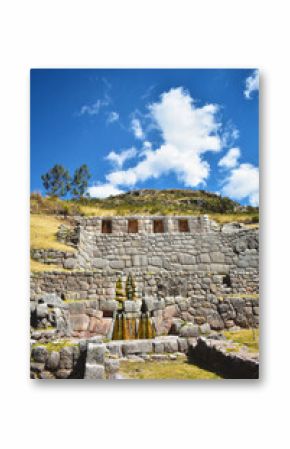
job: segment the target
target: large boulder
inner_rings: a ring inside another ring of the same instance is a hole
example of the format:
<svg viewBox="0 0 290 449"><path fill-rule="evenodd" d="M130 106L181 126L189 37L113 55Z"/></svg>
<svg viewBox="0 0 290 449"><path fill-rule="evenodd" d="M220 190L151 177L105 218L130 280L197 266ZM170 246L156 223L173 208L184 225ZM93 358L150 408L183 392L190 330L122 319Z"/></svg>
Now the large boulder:
<svg viewBox="0 0 290 449"><path fill-rule="evenodd" d="M36 315L38 319L40 319L45 318L48 314L48 308L47 304L43 303L36 305Z"/></svg>
<svg viewBox="0 0 290 449"><path fill-rule="evenodd" d="M86 363L86 365L84 379L90 380L95 379L104 379L105 377L105 369L103 365L101 365Z"/></svg>
<svg viewBox="0 0 290 449"><path fill-rule="evenodd" d="M70 323L73 331L87 331L89 326L90 318L85 314L79 314L77 315L71 315L70 318Z"/></svg>
<svg viewBox="0 0 290 449"><path fill-rule="evenodd" d="M146 311L151 312L153 309L154 311L154 304L155 298L153 297L146 297L144 300L144 304Z"/></svg>
<svg viewBox="0 0 290 449"><path fill-rule="evenodd" d="M48 305L49 306L59 306L63 305L63 302L61 298L55 293L49 293L42 295L40 299L38 301L39 305L40 303L44 303Z"/></svg>
<svg viewBox="0 0 290 449"><path fill-rule="evenodd" d="M60 353L57 351L53 351L49 353L46 363L46 369L50 371L55 371L59 367L60 359Z"/></svg>
<svg viewBox="0 0 290 449"><path fill-rule="evenodd" d="M134 313L140 312L141 309L142 301L140 300L131 301L127 300L128 301L124 301L124 308L125 312Z"/></svg>
<svg viewBox="0 0 290 449"><path fill-rule="evenodd" d="M77 262L75 258L68 258L64 260L63 265L65 269L75 269L77 265Z"/></svg>
<svg viewBox="0 0 290 449"><path fill-rule="evenodd" d="M107 348L110 354L120 357L122 356L122 342L120 342L114 341L107 344Z"/></svg>
<svg viewBox="0 0 290 449"><path fill-rule="evenodd" d="M164 348L164 352L172 353L173 352L177 352L178 350L178 340L177 338L172 336L168 336L161 339L162 343L163 341Z"/></svg>
<svg viewBox="0 0 290 449"><path fill-rule="evenodd" d="M190 337L197 337L199 332L198 325L194 325L193 323L188 323L181 327L180 332L180 336L183 337L189 338Z"/></svg>
<svg viewBox="0 0 290 449"><path fill-rule="evenodd" d="M125 341L122 346L123 351L124 355L134 354L138 354L152 352L152 341L150 340L136 340L132 341Z"/></svg>
<svg viewBox="0 0 290 449"><path fill-rule="evenodd" d="M32 359L34 362L43 363L45 362L48 356L48 350L43 346L38 346L33 348L31 353Z"/></svg>
<svg viewBox="0 0 290 449"><path fill-rule="evenodd" d="M154 353L159 354L165 352L171 353L179 351L178 350L178 338L174 336L161 336L163 337L158 337L154 339L152 343L153 343Z"/></svg>
<svg viewBox="0 0 290 449"><path fill-rule="evenodd" d="M105 367L106 373L108 373L110 375L115 374L118 372L120 365L120 364L119 360L115 359L109 359L105 360Z"/></svg>
<svg viewBox="0 0 290 449"><path fill-rule="evenodd" d="M63 347L60 352L60 361L59 365L60 369L64 369L67 370L72 369L73 365L74 350L72 346L65 346L67 347Z"/></svg>
<svg viewBox="0 0 290 449"><path fill-rule="evenodd" d="M101 299L100 302L100 309L101 311L112 312L116 311L118 307L118 302L115 300L105 300Z"/></svg>
<svg viewBox="0 0 290 449"><path fill-rule="evenodd" d="M91 317L90 320L89 326L89 330L92 334L93 333L109 337L110 332L111 330L113 319L111 318L103 318Z"/></svg>
<svg viewBox="0 0 290 449"><path fill-rule="evenodd" d="M106 345L101 343L102 344L96 343L88 343L87 350L87 360L86 358L87 363L92 364L96 363L101 364L105 363L104 362L105 355L106 351Z"/></svg>
<svg viewBox="0 0 290 449"><path fill-rule="evenodd" d="M75 301L77 302L72 302L68 304L68 306L70 314L74 315L83 314L85 313L85 303L81 301Z"/></svg>

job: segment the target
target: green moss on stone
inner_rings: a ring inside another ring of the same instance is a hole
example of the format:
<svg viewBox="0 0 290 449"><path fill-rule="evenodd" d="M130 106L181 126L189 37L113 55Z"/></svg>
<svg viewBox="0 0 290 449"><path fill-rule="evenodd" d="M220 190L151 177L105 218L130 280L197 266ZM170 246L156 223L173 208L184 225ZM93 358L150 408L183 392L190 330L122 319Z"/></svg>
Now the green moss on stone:
<svg viewBox="0 0 290 449"><path fill-rule="evenodd" d="M70 347L77 346L78 344L68 340L63 340L59 341L44 343L36 343L32 345L32 348L38 347L40 346L45 348L50 352L54 351L58 352L62 349L66 347Z"/></svg>

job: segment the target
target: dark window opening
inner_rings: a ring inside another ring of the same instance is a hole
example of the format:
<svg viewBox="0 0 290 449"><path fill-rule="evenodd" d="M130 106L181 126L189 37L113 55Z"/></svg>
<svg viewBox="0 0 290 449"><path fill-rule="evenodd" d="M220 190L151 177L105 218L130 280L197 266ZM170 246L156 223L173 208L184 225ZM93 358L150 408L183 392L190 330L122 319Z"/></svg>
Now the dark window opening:
<svg viewBox="0 0 290 449"><path fill-rule="evenodd" d="M138 220L136 219L130 219L132 220L128 220L128 232L131 233L138 233Z"/></svg>
<svg viewBox="0 0 290 449"><path fill-rule="evenodd" d="M189 227L188 220L186 219L180 219L179 222L179 232L189 232Z"/></svg>
<svg viewBox="0 0 290 449"><path fill-rule="evenodd" d="M102 220L102 233L108 234L106 233L112 233L112 220Z"/></svg>
<svg viewBox="0 0 290 449"><path fill-rule="evenodd" d="M154 220L153 225L153 229L154 233L164 233L164 224L163 220Z"/></svg>
<svg viewBox="0 0 290 449"><path fill-rule="evenodd" d="M230 274L225 274L227 275L223 276L223 284L228 287L231 287L231 279L229 275Z"/></svg>
<svg viewBox="0 0 290 449"><path fill-rule="evenodd" d="M113 316L113 312L111 311L103 311L103 317L106 318L112 318Z"/></svg>

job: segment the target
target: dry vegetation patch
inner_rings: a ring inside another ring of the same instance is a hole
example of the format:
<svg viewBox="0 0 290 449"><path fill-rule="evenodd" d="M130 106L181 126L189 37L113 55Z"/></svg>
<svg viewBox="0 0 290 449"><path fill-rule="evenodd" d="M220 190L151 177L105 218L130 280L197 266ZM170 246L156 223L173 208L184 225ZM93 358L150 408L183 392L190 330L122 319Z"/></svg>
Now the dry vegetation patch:
<svg viewBox="0 0 290 449"><path fill-rule="evenodd" d="M248 206L244 208L231 199L201 190L172 189L164 190L143 189L143 190L127 192L123 194L109 197L104 199L88 198L65 200L54 197L43 197L39 194L35 193L31 194L31 213L38 214L70 216L74 215L95 216L154 215L193 215L197 216L207 214L213 219L220 223L226 223L236 221L250 225L256 225L259 221L259 209Z"/></svg>
<svg viewBox="0 0 290 449"><path fill-rule="evenodd" d="M61 265L51 264L45 264L37 261L33 259L30 259L30 271L34 273L41 272L52 272L56 271L63 272L73 271L74 270L65 269L60 266Z"/></svg>
<svg viewBox="0 0 290 449"><path fill-rule="evenodd" d="M58 241L57 240L56 235L59 225L67 222L63 219L59 219L54 216L50 215L45 215L31 214L30 219L30 244L32 248L41 249L39 248L48 249L52 249L69 252L74 252L73 248Z"/></svg>

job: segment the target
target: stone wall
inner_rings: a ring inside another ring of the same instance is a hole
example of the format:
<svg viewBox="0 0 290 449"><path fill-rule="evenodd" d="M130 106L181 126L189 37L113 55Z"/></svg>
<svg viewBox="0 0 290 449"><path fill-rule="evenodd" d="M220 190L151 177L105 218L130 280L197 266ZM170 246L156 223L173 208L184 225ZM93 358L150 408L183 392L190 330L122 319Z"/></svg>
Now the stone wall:
<svg viewBox="0 0 290 449"><path fill-rule="evenodd" d="M233 379L259 379L259 361L256 354L245 353L241 352L234 352L228 351L231 347L231 343L226 341L214 340L202 338L198 338L197 342L189 343L188 348L188 358L191 363L195 364L204 369L212 371L220 375L224 378Z"/></svg>
<svg viewBox="0 0 290 449"><path fill-rule="evenodd" d="M79 223L79 230L80 238L78 247L77 266L84 269L121 270L126 272L143 270L157 272L161 270L178 271L208 271L226 273L235 268L258 268L259 259L258 254L258 231L250 229L222 227L204 217L158 217L139 219L139 232L128 234L127 227L128 218L112 219L112 234L101 234L101 218L85 219ZM155 219L164 219L164 233L152 233L152 224ZM178 232L178 224L181 219L188 219L189 232Z"/></svg>
<svg viewBox="0 0 290 449"><path fill-rule="evenodd" d="M139 298L145 301L146 307L154 319L158 335L174 333L186 336L196 336L200 333L205 333L212 329L219 330L236 326L246 327L257 326L259 322L258 281L257 273L249 271L239 272L232 272L228 275L201 272L191 273L171 273L166 271L158 274L137 273L135 279ZM75 273L58 273L35 273L31 279L31 307L36 316L36 322L41 321L41 327L53 324L54 314L46 299L47 293L54 293L58 295L62 310L62 314L67 310L69 327L71 336L86 337L98 334L111 338L112 332L112 317L117 308L117 301L115 301L115 287L118 273ZM58 319L60 323L62 315L58 314Z"/></svg>
<svg viewBox="0 0 290 449"><path fill-rule="evenodd" d="M212 339L198 338L184 338L171 336L145 340L115 341L104 343L103 339L98 337L73 343L64 342L53 346L42 344L33 344L31 349L30 378L35 379L101 379L118 379L122 378L119 373L120 361L125 360L141 361L148 360L176 360L181 358L184 362L185 354L187 354L189 363L193 363L203 368L214 372L225 378L240 379L257 379L259 375L259 360L257 355L241 351L228 351L234 347L231 341L221 340L214 335Z"/></svg>
<svg viewBox="0 0 290 449"><path fill-rule="evenodd" d="M44 345L33 345L31 351L30 376L33 379L84 379L87 348L86 343L84 344L71 344L60 349L50 350Z"/></svg>
<svg viewBox="0 0 290 449"><path fill-rule="evenodd" d="M167 357L175 360L174 353L187 353L188 343L187 339L173 336L171 337L162 337L150 340L117 341L105 343L99 338L92 340L82 340L77 343L73 343L63 347L50 349L47 345L34 344L31 349L30 377L34 379L79 379L83 378L88 380L93 379L118 379L119 360L124 359L129 359L140 360L140 358L156 360L161 358L161 354L167 355L162 357L163 360Z"/></svg>
<svg viewBox="0 0 290 449"><path fill-rule="evenodd" d="M108 217L88 217L84 218L76 216L75 221L80 233L80 237L81 239L84 232L91 234L103 235L102 223L105 221L111 221L111 231L110 235L117 235L132 236L132 232L130 232L129 221L134 220L138 222L137 229L134 230L137 234L146 235L154 233L154 221L162 221L164 229L163 228L164 233L169 233L171 234L180 233L179 224L180 220L186 220L188 224L188 233L206 233L217 229L218 225L213 221L208 219L206 215L201 216L134 216L124 217L120 216Z"/></svg>
<svg viewBox="0 0 290 449"><path fill-rule="evenodd" d="M76 247L76 253L67 253L51 250L32 250L32 257L41 262L50 264L55 263L69 269L97 270L145 271L158 272L162 270L175 271L202 271L222 273L226 273L236 268L253 268L258 269L259 257L258 230L249 229L237 224L227 224L222 226L210 220L206 216L196 217L183 217L107 217L75 218L74 225L69 231L62 227L59 232L58 238ZM163 221L163 233L154 233L154 224L156 220ZM137 220L138 224L137 232L128 232L129 221ZM110 221L110 233L102 233L103 227L102 222ZM185 232L180 229L180 222L186 222Z"/></svg>
<svg viewBox="0 0 290 449"><path fill-rule="evenodd" d="M32 303L48 293L54 293L64 300L72 302L68 307L71 327L73 332L88 335L110 335L114 305L116 281L121 274L124 283L128 272L132 273L136 282L138 299L151 299L156 306L151 311L157 324L159 334L173 332L173 324L177 330L181 320L202 328L190 328L182 332L195 334L208 326L213 329L229 328L236 325L244 327L258 325L258 306L256 298L259 291L259 254L258 231L254 229L248 229L238 224L219 225L205 216L197 217L107 217L75 218L69 229L61 228L60 238L77 246L74 253L45 250L33 250L33 257L42 262L58 264L72 271L37 273L31 275L31 297ZM163 232L154 233L154 223L157 219L163 222ZM133 232L129 225L130 220L135 220ZM45 327L45 320L50 323L49 314L43 321ZM104 228L105 220L110 220L109 225ZM72 304L81 300L84 304Z"/></svg>
<svg viewBox="0 0 290 449"><path fill-rule="evenodd" d="M178 271L174 272L164 271L157 273L142 271L134 273L134 278L136 283L137 293L140 298L147 296L157 296L161 298L167 296L179 296L190 297L196 295L205 299L211 294L218 296L222 296L226 294L257 294L259 291L259 280L258 271L253 268L246 269L232 270L226 274L202 271L190 272ZM41 297L45 293L56 293L64 299L85 299L108 300L115 299L115 289L117 278L121 275L124 283L127 276L120 272L113 272L109 271L105 272L55 272L31 273L31 300L36 299Z"/></svg>
<svg viewBox="0 0 290 449"><path fill-rule="evenodd" d="M72 265L75 266L75 256L73 252L60 251L52 249L34 249L34 248L30 250L31 258L41 263L59 265L65 268L72 268Z"/></svg>

